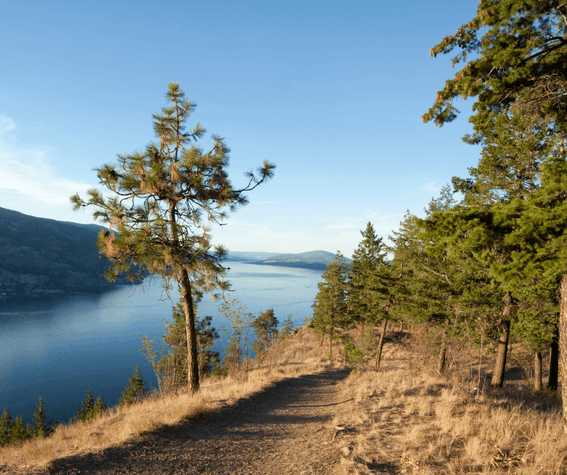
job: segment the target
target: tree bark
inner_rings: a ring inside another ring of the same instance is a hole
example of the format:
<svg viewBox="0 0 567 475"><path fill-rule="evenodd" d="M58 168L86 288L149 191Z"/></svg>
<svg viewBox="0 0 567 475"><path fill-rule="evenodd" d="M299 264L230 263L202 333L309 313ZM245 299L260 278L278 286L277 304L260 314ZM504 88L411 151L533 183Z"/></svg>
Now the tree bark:
<svg viewBox="0 0 567 475"><path fill-rule="evenodd" d="M556 391L558 388L558 380L559 358L559 326L555 326L553 338L551 342L550 349L550 355L549 376L548 380L547 389L551 391Z"/></svg>
<svg viewBox="0 0 567 475"><path fill-rule="evenodd" d="M560 309L559 327L560 365L564 372L567 371L567 275L564 275L562 279L561 286ZM565 377L562 375L562 386L561 390L562 396L563 415L564 429L567 433L567 384L565 384Z"/></svg>
<svg viewBox="0 0 567 475"><path fill-rule="evenodd" d="M504 299L504 306L503 313L504 321L502 327L502 331L498 347L497 356L492 379L491 386L495 388L502 388L504 383L506 363L508 344L511 321L511 311L512 303L511 294L507 292Z"/></svg>
<svg viewBox="0 0 567 475"><path fill-rule="evenodd" d="M537 392L541 391L543 387L542 378L542 352L536 352L534 356L535 361L534 382L534 390Z"/></svg>
<svg viewBox="0 0 567 475"><path fill-rule="evenodd" d="M188 367L187 365L188 385L189 391L193 393L197 392L200 388L197 346L194 309L192 297L191 286L186 269L183 269L181 282L182 288L182 298L184 311L186 319L187 349Z"/></svg>
<svg viewBox="0 0 567 475"><path fill-rule="evenodd" d="M380 366L383 347L385 335L387 328L387 321L385 318L377 350L376 361L376 368L377 370Z"/></svg>
<svg viewBox="0 0 567 475"><path fill-rule="evenodd" d="M448 333L448 329L447 327L449 323L447 319L445 322L445 327L443 331L442 340L442 344L438 359L437 373L441 374L445 371L446 363L447 341Z"/></svg>

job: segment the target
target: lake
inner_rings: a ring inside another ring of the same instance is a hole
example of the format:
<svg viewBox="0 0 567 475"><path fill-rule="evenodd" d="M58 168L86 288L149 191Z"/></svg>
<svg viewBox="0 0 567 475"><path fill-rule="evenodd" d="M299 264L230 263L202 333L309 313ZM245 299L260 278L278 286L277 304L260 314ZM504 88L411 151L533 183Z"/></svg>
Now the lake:
<svg viewBox="0 0 567 475"><path fill-rule="evenodd" d="M80 408L89 384L94 398L100 395L106 404L116 405L138 362L147 388L157 388L157 382L154 372L141 351L141 335L146 335L161 342L164 331L163 319L172 321L171 309L179 300L178 291L171 291L170 299L162 290L161 281L154 278L151 283L136 286L125 285L101 294L86 294L51 297L46 300L17 303L0 303L0 411L7 407L12 418L21 415L26 423L30 423L40 395L51 419L57 419L65 423L76 415L75 409ZM303 325L304 318L312 315L311 306L316 295L322 272L308 269L256 265L237 262L227 262L229 279L233 287L229 297L237 299L248 306L248 311L257 314L272 307L281 324L289 314L296 327ZM213 315L213 326L230 328L229 321L218 314L217 302L212 302L206 294L197 311L200 316ZM221 332L214 349L223 353L228 338Z"/></svg>

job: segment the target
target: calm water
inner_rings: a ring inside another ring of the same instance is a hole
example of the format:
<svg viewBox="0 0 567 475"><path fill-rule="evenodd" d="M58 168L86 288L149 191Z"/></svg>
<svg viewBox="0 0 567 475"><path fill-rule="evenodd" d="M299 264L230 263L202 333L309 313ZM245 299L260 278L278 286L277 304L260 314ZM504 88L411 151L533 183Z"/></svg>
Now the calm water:
<svg viewBox="0 0 567 475"><path fill-rule="evenodd" d="M143 334L160 341L164 333L163 319L171 321L171 307L180 300L178 292L171 292L171 301L163 292L159 281L155 279L152 284L141 286L117 286L114 290L98 295L78 295L55 297L45 301L12 304L0 303L0 411L7 407L12 417L20 415L30 423L40 395L51 418L66 422L75 415L75 409L80 408L89 384L96 399L99 394L108 405L116 404L135 367L139 363L147 388L157 387L156 378L148 362L139 350ZM263 266L230 262L229 278L232 284L231 298L237 298L248 306L248 311L257 314L269 308L274 308L276 317L282 322L290 314L296 326L301 326L305 317L312 315L311 305L317 292L317 284L321 279L321 272L305 269ZM229 322L218 314L217 304L205 296L199 307L199 316L212 315L215 328L229 327ZM227 341L222 332L215 349L222 352Z"/></svg>

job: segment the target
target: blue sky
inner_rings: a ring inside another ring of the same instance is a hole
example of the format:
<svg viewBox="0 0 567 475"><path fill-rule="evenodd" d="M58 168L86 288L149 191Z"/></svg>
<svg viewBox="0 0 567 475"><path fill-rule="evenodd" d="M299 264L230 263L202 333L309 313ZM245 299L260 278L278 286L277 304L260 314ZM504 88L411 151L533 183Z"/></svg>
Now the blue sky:
<svg viewBox="0 0 567 475"><path fill-rule="evenodd" d="M442 129L420 121L446 80L455 73L448 57L430 58L429 50L476 14L477 0L339 1L127 1L33 1L3 2L0 57L0 206L36 216L92 224L90 213L73 213L68 196L98 185L93 168L115 160L117 153L129 153L143 148L153 137L151 114L161 110L168 83L176 80L197 108L192 118L208 130L202 146L210 144L210 134L222 135L231 149L230 176L235 187L246 182L242 173L268 159L278 165L274 179L249 194L250 204L231 216L226 227L213 230L213 241L236 251L301 252L318 249L351 255L368 220L384 238L398 227L407 209L421 216L426 205L453 176L466 176L468 168L478 161L480 149L464 144L460 138L471 129L467 119L472 102L461 103L462 117Z"/></svg>

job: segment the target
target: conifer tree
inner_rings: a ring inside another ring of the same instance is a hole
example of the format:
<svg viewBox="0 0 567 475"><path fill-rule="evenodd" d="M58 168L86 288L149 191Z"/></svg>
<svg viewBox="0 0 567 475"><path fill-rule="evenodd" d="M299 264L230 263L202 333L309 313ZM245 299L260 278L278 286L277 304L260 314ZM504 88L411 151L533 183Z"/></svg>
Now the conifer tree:
<svg viewBox="0 0 567 475"><path fill-rule="evenodd" d="M180 301L172 310L173 319L172 323L167 324L164 339L165 343L171 348L170 354L159 362L158 367L163 370L167 365L177 365L175 379L176 383L181 384L184 379L187 379L187 353L186 322L182 304ZM195 311L195 322L198 360L200 374L205 375L210 374L213 368L219 361L219 354L211 349L215 342L219 337L218 331L212 326L212 316L207 316L201 319Z"/></svg>
<svg viewBox="0 0 567 475"><path fill-rule="evenodd" d="M92 420L95 416L102 413L107 407L99 395L96 400L96 402L94 398L91 393L91 387L89 386L86 392L86 396L85 400L81 403L83 407L80 409L76 409L76 415L75 420L88 421Z"/></svg>
<svg viewBox="0 0 567 475"><path fill-rule="evenodd" d="M29 428L25 425L22 416L17 416L12 423L10 431L9 439L10 443L14 443L21 442L27 440L30 436L30 432Z"/></svg>
<svg viewBox="0 0 567 475"><path fill-rule="evenodd" d="M199 389L199 378L194 306L194 293L200 290L208 292L228 289L228 283L222 279L226 269L220 264L228 251L220 245L212 248L209 229L206 223L222 223L227 216L226 210L233 211L247 203L246 193L273 176L275 166L266 160L259 169L259 178L249 171L247 185L240 189L233 188L228 178L227 170L230 151L220 136L213 136L213 146L207 153L196 143L206 132L198 122L193 130L186 131L185 124L196 106L187 100L177 83L170 83L166 97L170 105L163 108L161 114L153 115L156 140L140 152L118 155L118 164L108 164L96 169L100 183L114 194L107 198L97 189L88 190L89 199L85 201L77 194L71 198L75 210L90 206L95 207L94 218L110 226L108 231L101 231L98 241L99 251L109 258L111 265L105 276L112 281L122 273L135 282L148 274L157 274L161 276L168 290L174 282L180 288L186 321L188 369L187 373L189 389L192 393Z"/></svg>
<svg viewBox="0 0 567 475"><path fill-rule="evenodd" d="M8 408L4 408L2 415L0 419L0 447L10 442L10 429L12 424L12 420L7 409Z"/></svg>
<svg viewBox="0 0 567 475"><path fill-rule="evenodd" d="M535 238L534 225L524 220L515 220L519 213L530 215L529 208L538 209L537 205L525 205L525 201L534 202L531 196L544 181L537 175L546 164L541 158L547 156L557 164L564 161L565 139L567 132L565 89L567 78L564 67L567 55L566 24L566 4L555 0L532 1L528 0L486 0L481 3L474 19L460 28L455 35L448 36L431 51L432 55L449 53L455 48L461 48L461 53L454 57L453 64L466 62L465 67L445 83L444 89L438 92L434 105L423 117L424 121L434 120L438 126L455 119L458 112L453 103L456 98L476 97L471 119L475 132L471 137L465 136L466 142L483 144L483 160L496 152L498 161L485 160L473 173L473 179L453 181L457 187L469 192L482 187L487 178L494 184L496 178L512 178L517 183L529 186L516 186L495 212L495 225L503 225L502 216L506 216L510 223L503 223L509 230L507 260L492 263L492 272L508 291L506 300L511 301L511 287L516 274L528 275L528 285L538 291L536 307L544 300L547 275L549 283L557 277L557 268L541 258L545 248L549 249L555 246L553 242L540 246L529 241ZM520 313L524 330L531 327L532 337L540 323L533 319L533 312ZM519 296L518 308L534 308L534 300L525 302L526 292ZM529 235L522 250L518 243L509 240ZM539 268L539 275L523 270ZM567 407L567 389L564 395L564 407ZM469 53L476 53L475 58L468 60ZM549 215L549 205L544 214Z"/></svg>
<svg viewBox="0 0 567 475"><path fill-rule="evenodd" d="M318 290L313 306L314 312L312 325L316 333L320 335L328 335L329 339L329 352L331 360L332 358L332 348L333 340L342 338L351 321L349 317L347 300L348 290L348 267L344 258L340 252L337 252L333 261L327 267L325 271L322 275L323 281L318 284Z"/></svg>
<svg viewBox="0 0 567 475"><path fill-rule="evenodd" d="M454 35L447 36L429 52L433 56L451 53L456 47L461 51L453 59L452 64L466 63L464 67L455 74L454 78L447 80L443 89L438 92L433 106L423 117L424 122L432 120L439 126L454 120L459 112L452 103L459 98L476 97L471 120L477 132L493 129L494 117L505 112L525 111L534 117L548 117L564 131L566 127L567 107L564 91L567 81L564 64L567 53L566 24L567 6L561 0L483 0L479 5L476 16L470 21L462 25Z"/></svg>
<svg viewBox="0 0 567 475"><path fill-rule="evenodd" d="M349 274L352 285L349 291L349 304L351 312L356 320L377 323L383 320L383 313L384 301L388 294L386 286L375 277L379 267L385 263L386 248L382 241L376 234L372 224L368 222L366 229L360 232L363 238L354 252Z"/></svg>
<svg viewBox="0 0 567 475"><path fill-rule="evenodd" d="M353 261L350 267L351 286L349 290L349 309L354 318L361 322L368 323L372 325L382 324L382 330L376 354L376 367L380 366L383 346L387 329L388 321L391 317L390 311L393 304L393 297L392 290L394 283L391 264L386 259L387 248L376 234L372 224L368 222L366 229L360 232L363 238L353 254Z"/></svg>
<svg viewBox="0 0 567 475"><path fill-rule="evenodd" d="M85 421L89 420L90 417L93 410L95 400L91 393L91 387L89 386L86 392L86 397L84 402L82 402L82 408L76 410L76 419L78 420Z"/></svg>
<svg viewBox="0 0 567 475"><path fill-rule="evenodd" d="M260 314L257 318L252 321L252 327L255 333L256 339L253 344L253 349L259 357L260 356L267 351L268 351L278 334L277 325L278 327L278 319L275 317L273 309L269 309Z"/></svg>
<svg viewBox="0 0 567 475"><path fill-rule="evenodd" d="M118 400L121 407L122 406L136 402L140 401L147 393L143 379L138 364L135 369L132 378L128 378L129 382L129 386L125 386L125 391L121 392L122 397Z"/></svg>
<svg viewBox="0 0 567 475"><path fill-rule="evenodd" d="M48 421L48 416L43 405L42 399L40 396L39 399L36 412L34 412L33 417L34 427L32 427L31 433L32 437L37 438L44 438L48 436L53 430L49 427L52 421Z"/></svg>

